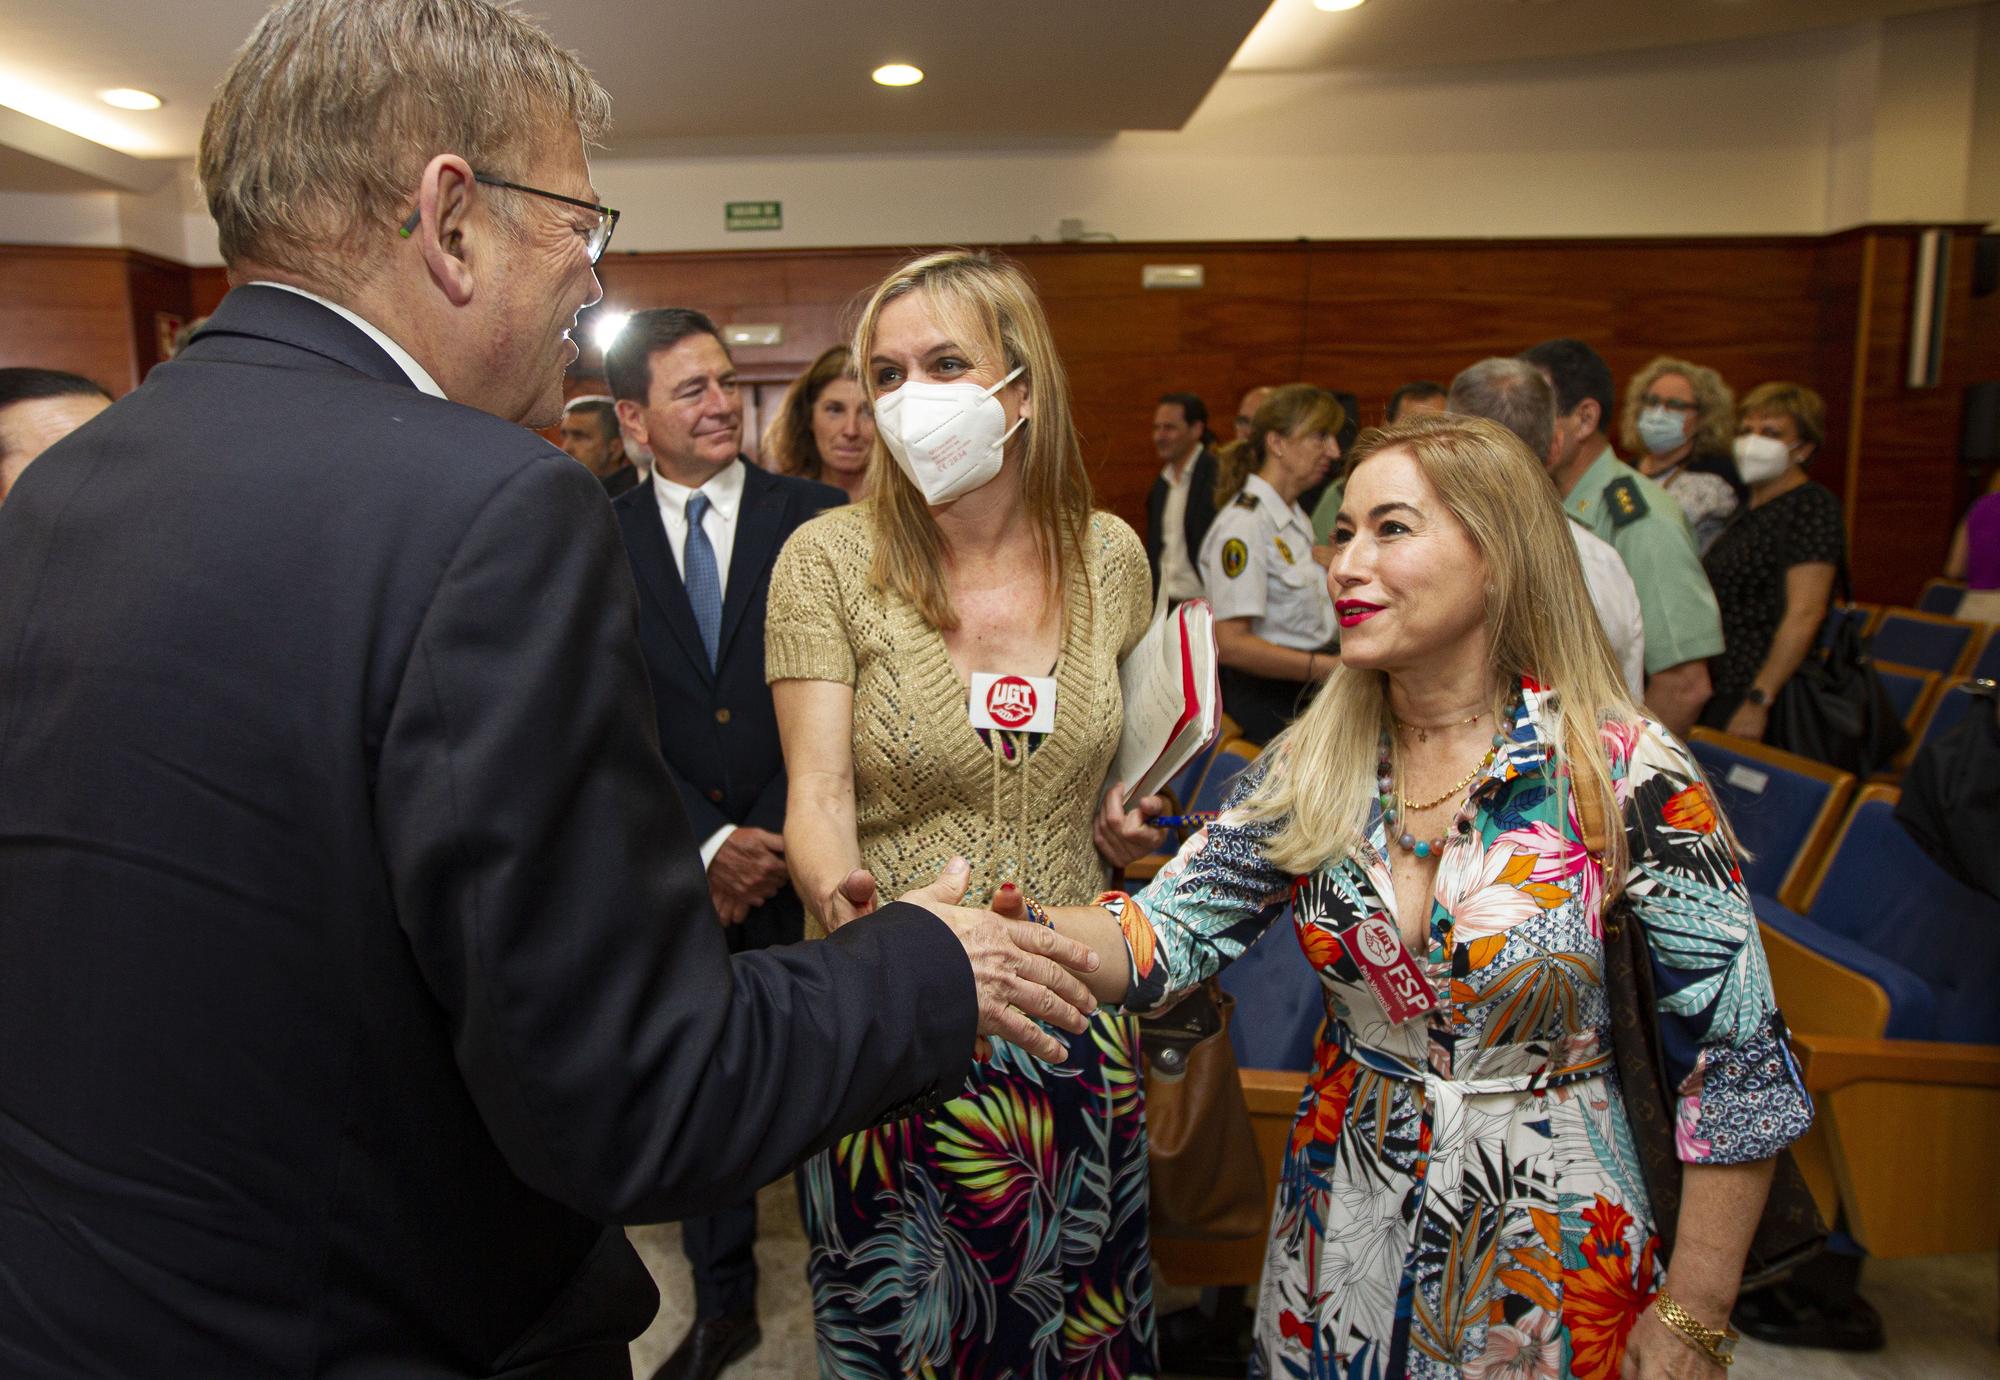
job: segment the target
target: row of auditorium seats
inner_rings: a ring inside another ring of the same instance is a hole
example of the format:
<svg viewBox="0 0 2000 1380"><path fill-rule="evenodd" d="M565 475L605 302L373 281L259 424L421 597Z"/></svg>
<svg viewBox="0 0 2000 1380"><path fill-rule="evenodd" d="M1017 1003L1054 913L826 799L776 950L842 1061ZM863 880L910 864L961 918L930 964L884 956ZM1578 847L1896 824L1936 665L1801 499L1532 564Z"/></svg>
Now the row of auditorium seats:
<svg viewBox="0 0 2000 1380"><path fill-rule="evenodd" d="M1744 879L1752 895L1774 984L1820 1116L1795 1153L1829 1220L1841 1209L1848 1231L1882 1258L1990 1248L2000 1233L2000 1187L1984 1148L2000 1142L2000 903L1961 885L1921 851L1892 816L1899 791L1757 743L1697 728L1690 743L1745 848ZM1290 1123L1310 1069L1321 1012L1320 988L1286 923L1279 923L1222 977L1237 1003L1232 1041L1273 1193ZM1176 1285L1252 1284L1261 1268L1262 1243L1161 1240L1154 1247L1162 1272ZM1169 788L1190 812L1216 809L1257 749L1227 737ZM1960 676L1949 682L1929 707L1924 733L1940 733L1979 701ZM1134 869L1150 877L1160 859Z"/></svg>

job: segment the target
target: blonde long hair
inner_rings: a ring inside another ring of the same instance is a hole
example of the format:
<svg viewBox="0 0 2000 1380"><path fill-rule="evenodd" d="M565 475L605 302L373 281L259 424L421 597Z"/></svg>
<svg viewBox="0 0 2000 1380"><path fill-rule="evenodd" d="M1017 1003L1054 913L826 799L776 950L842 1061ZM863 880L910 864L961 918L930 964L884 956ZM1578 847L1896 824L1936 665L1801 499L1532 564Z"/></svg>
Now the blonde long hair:
<svg viewBox="0 0 2000 1380"><path fill-rule="evenodd" d="M1362 433L1345 466L1347 482L1367 462L1392 450L1407 450L1447 510L1466 528L1487 567L1486 619L1496 703L1504 702L1525 674L1554 692L1558 723L1551 726L1558 751L1568 762L1573 789L1596 797L1604 821L1620 819L1599 727L1610 720L1633 722L1639 715L1595 613L1561 505L1539 462L1512 432L1487 419L1433 413ZM1373 796L1380 735L1391 726L1386 673L1341 665L1299 719L1266 750L1273 766L1245 805L1252 817L1283 822L1265 850L1273 864L1299 875L1351 855L1360 843ZM1622 828L1610 827L1602 860L1608 879L1623 876L1627 855Z"/></svg>
<svg viewBox="0 0 2000 1380"><path fill-rule="evenodd" d="M1020 268L983 252L949 250L915 259L894 271L875 289L862 312L854 337L853 357L871 403L878 396L868 369L881 311L896 298L921 290L949 335L967 352L998 346L1004 359L991 361L996 378L1019 366L1034 409L1017 442L1022 500L1044 568L1044 589L1049 606L1057 606L1085 569L1083 542L1091 516L1092 494L1072 416L1067 378L1035 290ZM934 628L950 630L959 623L945 584L943 538L919 488L896 465L878 436L868 470L875 544L871 574L873 587L908 599Z"/></svg>

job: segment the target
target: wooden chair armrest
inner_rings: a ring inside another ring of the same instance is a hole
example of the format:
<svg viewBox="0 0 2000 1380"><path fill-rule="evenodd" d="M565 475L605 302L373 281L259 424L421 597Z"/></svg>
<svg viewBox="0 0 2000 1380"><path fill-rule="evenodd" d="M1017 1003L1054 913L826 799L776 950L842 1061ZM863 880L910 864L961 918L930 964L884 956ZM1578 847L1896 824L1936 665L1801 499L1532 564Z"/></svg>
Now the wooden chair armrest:
<svg viewBox="0 0 2000 1380"><path fill-rule="evenodd" d="M1794 1033L1793 1044L1803 1070L1808 1091L1823 1094L1860 1082L1882 1082L2000 1089L2000 1047L1995 1046Z"/></svg>
<svg viewBox="0 0 2000 1380"><path fill-rule="evenodd" d="M1271 1115L1289 1117L1296 1113L1308 1079L1307 1072L1295 1070L1241 1069L1239 1074L1248 1107L1253 1115Z"/></svg>

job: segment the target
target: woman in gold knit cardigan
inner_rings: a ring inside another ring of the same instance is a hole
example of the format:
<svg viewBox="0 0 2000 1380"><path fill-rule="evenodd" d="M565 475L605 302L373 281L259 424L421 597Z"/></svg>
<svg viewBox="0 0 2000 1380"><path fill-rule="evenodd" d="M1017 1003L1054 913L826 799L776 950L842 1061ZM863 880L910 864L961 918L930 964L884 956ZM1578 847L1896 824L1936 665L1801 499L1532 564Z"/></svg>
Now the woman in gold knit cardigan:
<svg viewBox="0 0 2000 1380"><path fill-rule="evenodd" d="M765 647L790 780L785 847L810 929L832 929L965 856L978 896L1031 880L1038 899L1088 902L1105 886L1106 870L1149 852L1162 838L1142 821L1157 799L1124 813L1103 785L1123 724L1117 665L1146 630L1151 586L1141 541L1119 518L1092 509L1062 368L1034 290L1018 270L979 254L952 252L912 261L879 285L862 316L854 348L883 442L872 459L869 499L810 521L787 544L772 575ZM1062 1065L1045 1065L997 1043L958 1098L937 1112L849 1137L799 1170L822 1377L1144 1375L1155 1373L1140 1072L1131 1018L1100 1011Z"/></svg>

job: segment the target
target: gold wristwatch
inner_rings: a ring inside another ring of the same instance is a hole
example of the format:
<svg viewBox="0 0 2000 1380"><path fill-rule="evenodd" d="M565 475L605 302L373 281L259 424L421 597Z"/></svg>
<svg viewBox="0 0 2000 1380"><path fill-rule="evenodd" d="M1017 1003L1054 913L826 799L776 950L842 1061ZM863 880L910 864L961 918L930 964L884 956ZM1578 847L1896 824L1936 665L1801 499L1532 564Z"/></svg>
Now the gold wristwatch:
<svg viewBox="0 0 2000 1380"><path fill-rule="evenodd" d="M1717 1365L1728 1369L1733 1363L1733 1352L1741 1335L1726 1323L1721 1331L1712 1330L1695 1318L1676 1302L1662 1289L1655 1295L1654 1310L1661 1320L1688 1344L1705 1355Z"/></svg>

